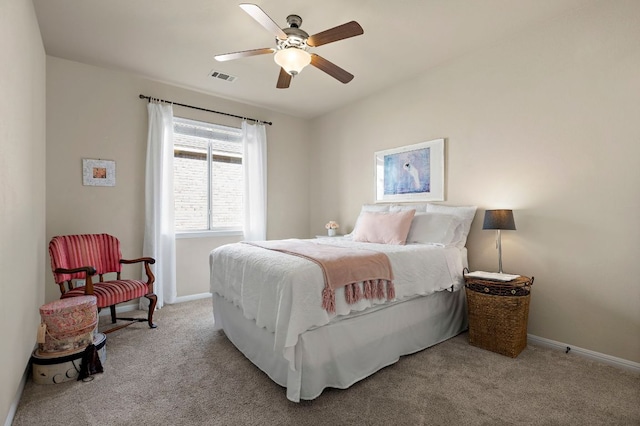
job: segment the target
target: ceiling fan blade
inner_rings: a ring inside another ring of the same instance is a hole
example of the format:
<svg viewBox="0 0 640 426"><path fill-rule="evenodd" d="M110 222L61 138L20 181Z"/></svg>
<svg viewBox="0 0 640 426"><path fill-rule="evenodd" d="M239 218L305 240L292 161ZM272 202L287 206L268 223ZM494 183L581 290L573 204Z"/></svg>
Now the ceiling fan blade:
<svg viewBox="0 0 640 426"><path fill-rule="evenodd" d="M256 49L243 51L224 54L216 55L213 57L218 61L227 61L247 57L265 54L275 53L275 48L262 48L260 49Z"/></svg>
<svg viewBox="0 0 640 426"><path fill-rule="evenodd" d="M315 47L363 34L364 32L361 26L356 21L352 21L342 25L329 29L311 36L307 39L307 44L310 46Z"/></svg>
<svg viewBox="0 0 640 426"><path fill-rule="evenodd" d="M290 81L291 83L292 76L288 73L282 68L280 68L280 72L277 83L276 87L280 89L288 88L290 85Z"/></svg>
<svg viewBox="0 0 640 426"><path fill-rule="evenodd" d="M287 37L286 33L258 6L254 4L247 3L243 3L238 5L255 20L266 29L273 34L279 39L285 40Z"/></svg>
<svg viewBox="0 0 640 426"><path fill-rule="evenodd" d="M328 74L341 82L345 84L351 81L354 77L353 75L329 61L320 56L316 54L311 54L311 65L312 65Z"/></svg>

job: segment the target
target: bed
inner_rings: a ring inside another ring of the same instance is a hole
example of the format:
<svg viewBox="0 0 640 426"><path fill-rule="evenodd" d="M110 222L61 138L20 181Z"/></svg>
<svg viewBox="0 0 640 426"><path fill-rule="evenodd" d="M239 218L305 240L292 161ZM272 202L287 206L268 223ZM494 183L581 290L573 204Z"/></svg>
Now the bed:
<svg viewBox="0 0 640 426"><path fill-rule="evenodd" d="M393 297L362 297L348 301L349 286L336 289L333 310L323 305L323 290L326 286L326 277L321 266L306 258L243 242L217 247L209 255L211 287L215 328L223 331L232 343L251 361L275 382L286 388L287 399L296 402L317 398L327 386L344 389L385 367L398 361L401 356L417 352L453 337L467 328L466 308L462 272L467 265L466 237L476 208L455 208L447 206L376 206L363 206L352 234L342 237L284 241L346 251L355 250L382 253L388 258L393 274ZM402 244L388 243L389 226L376 226L379 220L402 215L408 212L411 219ZM353 285L364 287L364 281Z"/></svg>

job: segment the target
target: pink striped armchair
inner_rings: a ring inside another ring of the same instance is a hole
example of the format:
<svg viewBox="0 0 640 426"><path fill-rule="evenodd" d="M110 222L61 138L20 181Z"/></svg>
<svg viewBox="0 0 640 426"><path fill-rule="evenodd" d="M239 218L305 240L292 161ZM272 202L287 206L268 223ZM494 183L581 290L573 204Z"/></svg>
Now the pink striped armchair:
<svg viewBox="0 0 640 426"><path fill-rule="evenodd" d="M130 260L122 259L119 239L107 234L86 234L53 237L49 245L49 251L54 278L61 291L61 299L78 296L91 295L96 296L98 312L101 308L110 307L111 319L114 325L118 319L130 321L124 325L116 326L106 332L111 332L136 322L147 321L150 328L157 328L153 321L153 315L157 301L157 297L153 291L153 285L155 278L149 266L155 263L155 259L148 257ZM138 318L116 318L115 305L144 296L150 301L148 319ZM143 263L148 281L121 279L122 264ZM111 273L116 273L115 280L109 280L105 281L103 275ZM84 279L86 285L75 287L73 280ZM93 277L97 274L99 278L99 282L93 282Z"/></svg>

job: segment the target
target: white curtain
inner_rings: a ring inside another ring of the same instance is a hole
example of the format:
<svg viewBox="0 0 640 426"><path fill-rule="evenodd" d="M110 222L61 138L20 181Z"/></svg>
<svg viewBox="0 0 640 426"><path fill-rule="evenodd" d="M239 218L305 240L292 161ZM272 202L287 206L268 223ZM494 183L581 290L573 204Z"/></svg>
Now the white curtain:
<svg viewBox="0 0 640 426"><path fill-rule="evenodd" d="M267 173L266 134L265 125L260 123L251 125L244 120L242 124L243 142L243 165L245 184L244 215L244 240L249 241L255 241L266 240L266 223Z"/></svg>
<svg viewBox="0 0 640 426"><path fill-rule="evenodd" d="M175 251L174 201L173 184L173 158L174 154L173 141L173 113L171 105L151 102L148 105L148 135L145 178L145 227L143 249L143 256L153 257L157 262L151 267L155 276L154 291L157 296L157 308L161 308L166 303L174 303L177 296L176 284ZM148 299L140 298L143 309L148 305Z"/></svg>

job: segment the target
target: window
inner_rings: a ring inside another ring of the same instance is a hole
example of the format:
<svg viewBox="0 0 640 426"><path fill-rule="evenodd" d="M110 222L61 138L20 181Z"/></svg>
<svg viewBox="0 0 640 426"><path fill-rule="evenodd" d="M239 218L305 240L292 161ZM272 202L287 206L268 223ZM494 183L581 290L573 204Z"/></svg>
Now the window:
<svg viewBox="0 0 640 426"><path fill-rule="evenodd" d="M241 129L174 117L174 185L175 207L175 232L214 231L241 231L243 224L243 206L244 180L242 167L243 151Z"/></svg>

